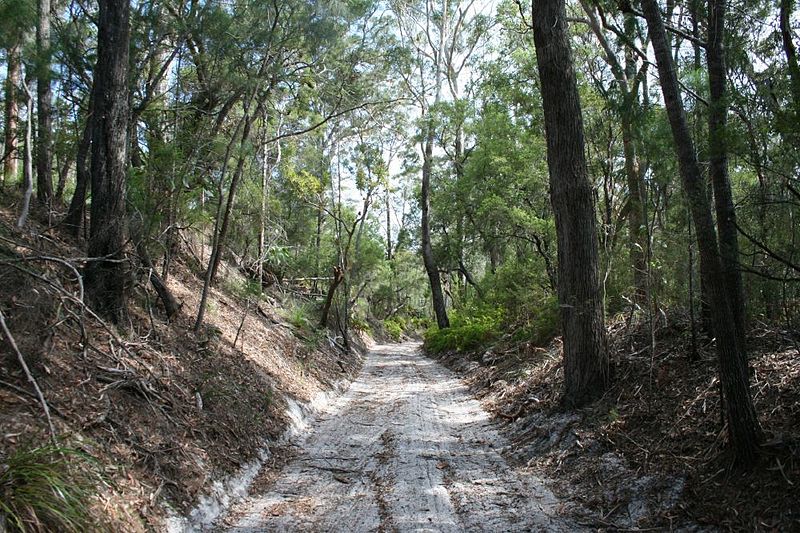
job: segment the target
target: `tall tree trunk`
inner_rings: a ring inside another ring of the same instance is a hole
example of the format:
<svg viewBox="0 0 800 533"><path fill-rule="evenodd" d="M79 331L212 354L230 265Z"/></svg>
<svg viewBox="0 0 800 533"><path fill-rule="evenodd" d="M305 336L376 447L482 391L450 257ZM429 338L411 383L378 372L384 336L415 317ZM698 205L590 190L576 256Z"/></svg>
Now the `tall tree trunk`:
<svg viewBox="0 0 800 533"><path fill-rule="evenodd" d="M431 240L430 217L430 185L433 161L433 147L435 135L435 129L434 118L429 107L427 119L425 141L423 147L422 179L420 196L421 210L421 244L424 267L430 282L433 307L438 327L442 329L450 327L439 271L434 258ZM439 27L439 45L436 52L435 79L435 92L434 107L440 102L443 79L443 61L445 53L446 33L448 14L448 0L443 0L443 9Z"/></svg>
<svg viewBox="0 0 800 533"><path fill-rule="evenodd" d="M533 30L543 102L551 196L558 240L558 293L562 322L565 380L564 401L569 407L583 405L599 397L605 390L609 381L601 284L599 280L597 240L594 202L584 151L584 135L581 111L567 28L564 0L539 0L534 3Z"/></svg>
<svg viewBox="0 0 800 533"><path fill-rule="evenodd" d="M642 5L655 55L666 109L677 153L679 168L695 227L700 261L701 274L711 300L711 311L720 368L720 377L726 405L729 440L738 462L748 465L753 463L761 436L761 430L750 394L748 374L743 355L744 348L739 344L735 323L723 276L723 267L719 252L710 203L695 152L679 91L678 82L657 0L643 0Z"/></svg>
<svg viewBox="0 0 800 533"><path fill-rule="evenodd" d="M422 252L424 264L431 288L432 301L438 327L442 329L449 327L449 319L447 315L446 306L442 289L440 275L433 254L430 225L430 181L432 169L433 129L432 119L430 119L429 130L424 148L423 157L421 196L421 216Z"/></svg>
<svg viewBox="0 0 800 533"><path fill-rule="evenodd" d="M52 96L50 74L50 59L51 55L50 34L50 22L51 4L50 0L38 0L37 49L37 160L36 168L37 178L37 198L40 204L49 207L53 194L52 173L51 108Z"/></svg>
<svg viewBox="0 0 800 533"><path fill-rule="evenodd" d="M0 187L4 187L6 183L9 183L17 177L18 167L18 154L17 127L19 118L18 89L20 81L21 64L20 57L20 45L16 43L7 49L7 72L5 88L5 120L4 143L5 148L3 173L0 179Z"/></svg>
<svg viewBox="0 0 800 533"><path fill-rule="evenodd" d="M98 55L94 77L95 111L92 132L91 171L92 200L88 254L94 259L86 265L85 281L88 300L100 314L118 323L124 315L126 298L125 289L126 266L123 261L127 230L126 219L126 193L129 104L128 70L129 54L129 0L99 0Z"/></svg>
<svg viewBox="0 0 800 533"><path fill-rule="evenodd" d="M738 232L736 226L736 215L729 177L726 134L727 116L726 83L725 32L726 0L708 0L708 36L706 50L710 91L709 96L708 124L709 174L714 193L719 246L727 289L742 355L745 353L746 330L745 296L739 264Z"/></svg>

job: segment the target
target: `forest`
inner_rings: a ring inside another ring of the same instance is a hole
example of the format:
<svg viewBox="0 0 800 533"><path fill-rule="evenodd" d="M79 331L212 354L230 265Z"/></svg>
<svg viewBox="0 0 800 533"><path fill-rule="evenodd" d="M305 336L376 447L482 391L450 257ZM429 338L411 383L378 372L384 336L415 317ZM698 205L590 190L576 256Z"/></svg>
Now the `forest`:
<svg viewBox="0 0 800 533"><path fill-rule="evenodd" d="M190 438L215 473L229 472L256 456L260 441L288 423L278 407L334 385L333 374L355 380L368 342L424 341L424 351L462 375L499 419L518 429L539 410L583 414L575 428L629 441L629 461L655 471L677 462L697 502L626 527L669 528L675 520L726 529L792 530L800 524L795 502L800 484L800 283L800 12L791 0L71 0L0 0L0 67L3 141L0 186L0 434L0 531L86 530L101 515L80 503L99 485L117 510L135 491L141 505L108 518L111 530L161 529L163 497L185 513L213 476L190 482L176 478L188 459L167 458L171 438ZM64 502L24 500L19 460L69 471L63 491L76 515L52 511ZM129 462L135 487L93 478L91 462ZM604 499L592 527L618 529L617 508ZM289 362L254 363L266 347L282 346ZM173 428L142 436L148 413ZM263 416L276 426L245 437L247 427ZM198 364L193 354L214 353Z"/></svg>

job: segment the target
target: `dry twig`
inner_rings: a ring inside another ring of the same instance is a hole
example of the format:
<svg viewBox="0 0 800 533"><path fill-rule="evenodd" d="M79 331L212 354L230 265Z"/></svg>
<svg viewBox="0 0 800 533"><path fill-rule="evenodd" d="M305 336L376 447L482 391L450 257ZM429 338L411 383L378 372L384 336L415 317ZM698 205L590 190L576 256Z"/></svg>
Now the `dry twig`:
<svg viewBox="0 0 800 533"><path fill-rule="evenodd" d="M56 438L56 431L54 427L50 413L50 409L36 380L31 373L26 361L23 355L20 351L13 336L8 328L1 310L0 311L0 325L12 348L16 354L19 362L24 371L29 382L33 385L46 417L50 432L51 438L54 442Z"/></svg>

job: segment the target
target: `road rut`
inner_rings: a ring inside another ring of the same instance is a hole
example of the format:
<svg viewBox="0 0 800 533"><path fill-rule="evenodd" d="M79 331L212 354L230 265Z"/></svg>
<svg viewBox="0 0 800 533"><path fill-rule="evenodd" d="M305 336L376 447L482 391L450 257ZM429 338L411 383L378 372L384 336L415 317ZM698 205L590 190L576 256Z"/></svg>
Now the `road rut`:
<svg viewBox="0 0 800 533"><path fill-rule="evenodd" d="M265 493L251 495L234 509L227 521L230 532L291 531L345 531L352 532L383 531L574 531L556 515L559 502L538 478L518 475L502 458L499 450L506 444L483 409L454 373L421 355L418 344L376 346L368 356L363 371L350 389L318 418L305 441L298 444L299 452Z"/></svg>

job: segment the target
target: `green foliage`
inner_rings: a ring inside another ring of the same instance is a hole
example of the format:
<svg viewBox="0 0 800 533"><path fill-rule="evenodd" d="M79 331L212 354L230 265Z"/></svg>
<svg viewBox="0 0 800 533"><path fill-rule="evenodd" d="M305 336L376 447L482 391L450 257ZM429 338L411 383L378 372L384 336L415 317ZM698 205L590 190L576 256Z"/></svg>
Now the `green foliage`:
<svg viewBox="0 0 800 533"><path fill-rule="evenodd" d="M451 328L442 329L433 326L425 332L425 349L432 353L438 353L454 350L460 351L475 350L498 337L503 323L504 312L502 308L483 306L471 306L450 315Z"/></svg>
<svg viewBox="0 0 800 533"><path fill-rule="evenodd" d="M350 318L350 325L354 330L366 333L371 333L372 329L365 319L359 316L355 315Z"/></svg>
<svg viewBox="0 0 800 533"><path fill-rule="evenodd" d="M388 335L395 341L400 341L403 334L405 333L408 322L404 318L395 316L384 320L383 325Z"/></svg>
<svg viewBox="0 0 800 533"><path fill-rule="evenodd" d="M90 501L100 480L95 460L87 454L78 450L52 445L36 447L21 447L0 463L0 514L9 531L32 532L48 531L79 532L100 530L90 513Z"/></svg>
<svg viewBox="0 0 800 533"><path fill-rule="evenodd" d="M309 333L316 329L315 325L318 320L315 315L315 308L311 304L292 301L284 310L286 320L293 326L299 330Z"/></svg>
<svg viewBox="0 0 800 533"><path fill-rule="evenodd" d="M519 342L530 342L537 346L545 346L560 333L560 317L557 299L554 295L541 300L535 311L526 323L514 332L513 339Z"/></svg>

